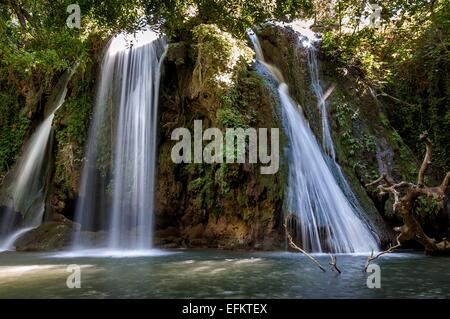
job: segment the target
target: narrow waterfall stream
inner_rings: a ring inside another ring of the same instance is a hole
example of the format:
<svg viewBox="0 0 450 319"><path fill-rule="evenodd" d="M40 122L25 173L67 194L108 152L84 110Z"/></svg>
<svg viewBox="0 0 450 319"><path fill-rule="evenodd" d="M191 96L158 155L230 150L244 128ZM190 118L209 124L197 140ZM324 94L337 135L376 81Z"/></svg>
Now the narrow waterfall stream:
<svg viewBox="0 0 450 319"><path fill-rule="evenodd" d="M309 25L303 21L298 21L288 24L298 34L298 46L307 51L308 55L307 61L310 75L311 87L317 99L317 105L320 111L322 127L322 147L328 158L325 159L340 187L349 201L353 209L361 219L363 215L362 208L343 171L336 159L336 153L331 133L328 110L329 110L329 104L327 100L334 90L334 85L331 85L325 92L320 77L320 65L317 54L317 45L319 38L311 30Z"/></svg>
<svg viewBox="0 0 450 319"><path fill-rule="evenodd" d="M93 231L106 231L105 237L98 246L91 241L85 241L79 231L75 235L75 250L101 247L113 250L143 250L152 248L154 182L156 154L156 137L160 74L160 70L167 46L164 38L160 38L156 32L144 31L132 37L121 33L111 40L104 58L102 65L94 116L90 128L80 186L79 199L77 203L75 221L80 224L82 230Z"/></svg>
<svg viewBox="0 0 450 319"><path fill-rule="evenodd" d="M289 149L289 173L287 191L287 209L298 218L295 230L298 239L304 249L311 252L355 253L369 252L378 248L377 241L367 226L360 218L340 187L338 182L327 162L327 157L322 150L307 122L299 105L290 97L288 87L284 81L280 70L265 61L262 48L256 35L251 32L249 35L254 46L258 61L263 64L278 82L278 89L281 105L282 120L285 132L290 142Z"/></svg>
<svg viewBox="0 0 450 319"><path fill-rule="evenodd" d="M320 79L319 72L319 66L316 49L314 43L310 42L306 44L305 48L308 52L308 63L311 81L311 86L317 98L318 106L320 110L321 114L322 126L322 133L323 135L322 140L322 145L325 152L328 156L329 155L334 161L336 156L333 141L331 136L331 132L330 127L328 116L328 110L327 95L323 90ZM331 93L331 88L326 92Z"/></svg>
<svg viewBox="0 0 450 319"><path fill-rule="evenodd" d="M46 187L49 171L49 166L52 149L52 124L56 112L64 103L67 92L67 86L78 66L78 62L74 67L65 73L61 78L56 87L57 91L50 99L46 110L48 114L44 120L37 128L24 148L23 154L20 158L14 169L14 177L11 181L7 191L10 197L7 210L4 215L0 225L0 251L13 250L15 241L28 231L39 226L43 220L45 209L45 201ZM17 220L20 212L21 218Z"/></svg>

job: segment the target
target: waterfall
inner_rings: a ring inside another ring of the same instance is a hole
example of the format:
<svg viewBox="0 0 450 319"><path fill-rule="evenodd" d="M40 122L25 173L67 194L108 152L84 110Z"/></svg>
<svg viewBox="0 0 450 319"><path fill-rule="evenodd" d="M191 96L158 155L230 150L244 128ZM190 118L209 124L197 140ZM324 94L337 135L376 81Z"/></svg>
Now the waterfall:
<svg viewBox="0 0 450 319"><path fill-rule="evenodd" d="M307 122L299 105L290 97L288 87L283 78L278 75L282 72L266 62L262 53L262 49L256 34L250 33L250 38L255 48L257 61L265 66L269 65L268 70L278 82L278 91L280 99L282 119L285 132L289 140L288 158L289 172L287 190L287 210L297 218L295 233L303 248L311 252L324 252L343 253L366 252L377 249L377 242L367 225L359 218L354 208L345 195L327 162L328 156L324 153Z"/></svg>
<svg viewBox="0 0 450 319"><path fill-rule="evenodd" d="M295 22L292 26L298 35L299 45L307 51L308 55L308 64L312 89L316 97L321 116L322 130L322 146L325 152L329 157L327 162L332 172L344 193L355 211L361 218L362 214L362 208L348 181L339 164L336 160L336 155L333 141L331 135L331 131L329 122L328 105L327 99L332 93L334 89L333 85L325 92L324 92L319 73L319 63L317 55L316 43L320 40L310 31L309 27L305 27L304 25L296 25Z"/></svg>
<svg viewBox="0 0 450 319"><path fill-rule="evenodd" d="M330 129L328 117L328 108L327 97L323 90L320 80L319 73L319 69L317 56L316 49L313 44L311 44L305 48L308 50L308 63L311 81L311 86L316 96L318 102L318 106L321 113L323 142L322 142L325 153L329 155L335 161L335 151Z"/></svg>
<svg viewBox="0 0 450 319"><path fill-rule="evenodd" d="M105 239L97 243L83 237L82 232L75 232L75 250L90 248L97 246L114 250L142 250L152 248L152 242L155 168L156 156L156 138L160 72L167 45L165 40L152 31L144 31L133 35L119 34L110 41L102 63L101 72L94 114L89 133L75 214L75 221L80 224L83 231L106 231Z"/></svg>
<svg viewBox="0 0 450 319"><path fill-rule="evenodd" d="M6 188L10 198L8 205L3 212L3 216L0 227L0 251L10 250L14 249L14 242L28 231L37 227L40 225L44 217L46 188L49 170L49 166L52 149L52 125L55 113L63 104L67 93L67 86L78 66L77 62L74 67L65 73L61 78L57 84L55 94L51 96L47 105L46 110L49 114L37 128L24 148L24 152L16 165L14 169L15 174L10 186ZM20 212L21 218L17 218Z"/></svg>

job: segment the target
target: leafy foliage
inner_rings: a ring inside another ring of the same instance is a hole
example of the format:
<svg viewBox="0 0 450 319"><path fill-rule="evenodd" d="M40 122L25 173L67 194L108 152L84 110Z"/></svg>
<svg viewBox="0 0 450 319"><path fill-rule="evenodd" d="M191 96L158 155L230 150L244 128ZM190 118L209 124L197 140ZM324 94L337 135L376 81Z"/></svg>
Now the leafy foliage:
<svg viewBox="0 0 450 319"><path fill-rule="evenodd" d="M326 56L335 62L335 67L360 78L376 89L380 98L389 106L386 110L393 125L407 144L420 156L422 149L417 137L423 130L428 130L435 145L435 165L443 171L447 170L450 165L450 134L450 110L448 106L450 102L450 80L449 76L450 64L450 2L446 0L424 1L371 1L382 6L380 29L362 25L359 17L363 15L365 5L358 1L344 0L337 3L341 7L316 22L327 28L323 38L322 47Z"/></svg>
<svg viewBox="0 0 450 319"><path fill-rule="evenodd" d="M142 2L150 21L154 23L162 23L168 36L182 36L188 32L194 26L200 24L217 24L220 28L232 33L233 35L241 38L245 36L247 29L270 19L278 19L280 20L291 19L311 12L312 4L311 0L245 0L247 1L237 0L232 1L226 0L163 0L145 1Z"/></svg>
<svg viewBox="0 0 450 319"><path fill-rule="evenodd" d="M23 111L20 110L16 102L14 94L7 92L0 92L0 127L2 128L0 132L0 172L5 171L9 168L11 161L19 151L28 128L30 124L30 120L26 116Z"/></svg>

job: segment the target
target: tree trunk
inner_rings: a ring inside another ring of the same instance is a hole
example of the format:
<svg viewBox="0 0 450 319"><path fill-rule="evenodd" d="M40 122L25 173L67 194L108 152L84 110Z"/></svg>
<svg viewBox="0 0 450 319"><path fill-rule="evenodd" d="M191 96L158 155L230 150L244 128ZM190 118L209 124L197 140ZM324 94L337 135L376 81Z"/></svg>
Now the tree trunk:
<svg viewBox="0 0 450 319"><path fill-rule="evenodd" d="M428 133L425 132L420 135L420 140L426 144L426 153L418 174L417 184L406 182L395 183L390 180L386 173L375 181L365 186L377 185L380 194L390 194L394 199L393 210L402 220L404 225L394 228L401 236L398 237L401 243L410 240L414 240L423 246L427 254L435 255L446 254L450 255L450 244L445 237L438 244L435 239L427 236L417 219L416 220L414 209L416 201L421 197L425 197L432 198L442 205L446 195L449 191L450 177L450 172L447 173L441 185L434 187L429 187L425 185L425 174L429 165L431 164L432 154L432 143L428 137Z"/></svg>

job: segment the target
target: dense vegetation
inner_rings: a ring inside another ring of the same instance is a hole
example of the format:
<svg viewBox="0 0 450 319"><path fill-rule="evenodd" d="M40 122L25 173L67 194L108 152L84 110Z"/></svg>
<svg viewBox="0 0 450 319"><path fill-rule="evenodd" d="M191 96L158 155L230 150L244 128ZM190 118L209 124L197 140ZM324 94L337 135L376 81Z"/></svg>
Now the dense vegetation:
<svg viewBox="0 0 450 319"><path fill-rule="evenodd" d="M0 104L2 108L0 124L9 130L2 130L0 150L0 171L5 171L13 161L27 132L31 119L42 105L56 76L69 67L76 61L81 61L83 67L89 59L89 50L96 44L91 41L93 33L103 39L120 30L125 29L132 31L143 27L149 21L161 26L168 35L175 38L192 38L191 30L198 24L213 23L236 36L243 38L247 29L259 23L273 19L285 20L300 17L314 17L317 25L324 29L323 44L324 51L328 57L336 62L336 67L356 72L376 90L377 94L391 106L387 113L402 137L415 152L420 153L420 145L417 136L423 130L428 129L436 146L435 162L442 171L450 164L449 137L450 122L449 95L449 85L450 5L448 0L417 1L371 1L382 6L380 28L362 27L360 18L368 15L366 2L352 0L328 1L288 0L264 1L180 0L139 0L127 1L123 0L101 1L83 0L77 1L81 9L81 29L66 28L67 6L74 1L26 0L2 0L0 4L0 57Z"/></svg>
<svg viewBox="0 0 450 319"><path fill-rule="evenodd" d="M96 50L106 38L121 30L135 31L144 27L148 21L154 22L170 36L190 39L192 35L191 30L200 23L215 23L225 30L239 37L243 37L247 28L271 18L285 18L289 15L293 17L311 8L310 3L305 0L252 1L190 0L157 1L139 0L119 0L103 1L83 0L77 1L81 10L81 29L69 29L65 24L69 14L65 9L75 1L69 0L2 0L0 4L0 36L2 40L0 44L0 124L2 128L0 135L0 177L4 174L16 159L23 141L29 133L33 119L38 120L42 117L44 105L57 78L77 61L81 63L78 73L83 75L86 67L92 59L92 51ZM80 123L72 123L76 126L86 124L86 119L79 115ZM79 136L72 137L79 140Z"/></svg>
<svg viewBox="0 0 450 319"><path fill-rule="evenodd" d="M450 84L449 72L450 64L450 2L446 0L430 1L371 1L382 6L381 17L378 28L362 27L358 17L363 16L364 4L356 5L361 2L343 0L336 3L335 14L325 14L318 23L328 29L323 38L323 49L328 58L336 62L336 68L340 68L357 75L375 89L377 96L389 106L386 111L393 125L400 135L416 154L420 155L422 146L417 138L422 131L428 130L436 148L434 163L443 174L450 165L450 133Z"/></svg>

